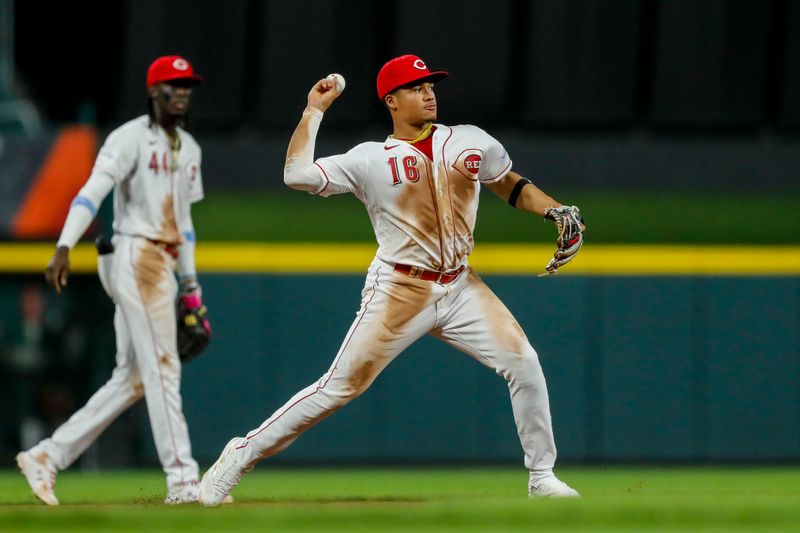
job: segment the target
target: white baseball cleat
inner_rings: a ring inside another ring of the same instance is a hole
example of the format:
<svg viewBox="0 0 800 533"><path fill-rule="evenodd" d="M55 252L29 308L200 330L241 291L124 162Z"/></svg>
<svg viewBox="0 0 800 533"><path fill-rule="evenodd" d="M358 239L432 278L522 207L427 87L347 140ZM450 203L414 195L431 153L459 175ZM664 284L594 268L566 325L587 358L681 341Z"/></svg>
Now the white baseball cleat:
<svg viewBox="0 0 800 533"><path fill-rule="evenodd" d="M236 447L241 442L241 438L235 437L228 442L217 461L207 470L200 483L199 502L206 506L216 506L222 503L233 503L230 493L239 483L243 475L251 471L253 467L243 467L236 462Z"/></svg>
<svg viewBox="0 0 800 533"><path fill-rule="evenodd" d="M164 503L170 505L178 505L190 503L194 503L198 501L199 486L197 482L193 480L193 482L182 483L169 488L167 496L165 498Z"/></svg>
<svg viewBox="0 0 800 533"><path fill-rule="evenodd" d="M575 498L580 497L579 493L553 475L551 475L538 480L529 484L529 498L536 498L545 497L556 498Z"/></svg>
<svg viewBox="0 0 800 533"><path fill-rule="evenodd" d="M26 479L34 495L47 505L60 505L54 491L57 471L50 457L44 452L37 453L25 452L21 452L16 455L16 459L19 469Z"/></svg>

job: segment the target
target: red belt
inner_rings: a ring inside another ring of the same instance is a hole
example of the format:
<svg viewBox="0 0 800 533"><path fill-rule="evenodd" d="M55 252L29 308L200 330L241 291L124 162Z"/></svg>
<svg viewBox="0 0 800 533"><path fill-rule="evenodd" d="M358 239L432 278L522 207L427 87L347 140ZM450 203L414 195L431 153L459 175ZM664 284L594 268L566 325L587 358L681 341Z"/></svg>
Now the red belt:
<svg viewBox="0 0 800 533"><path fill-rule="evenodd" d="M161 248L175 259L177 259L179 254L178 253L178 246L173 244L151 239L146 239L153 244Z"/></svg>
<svg viewBox="0 0 800 533"><path fill-rule="evenodd" d="M394 271L407 275L412 278L435 282L443 284L448 284L455 280L465 269L465 264L456 269L451 271L445 272L426 270L420 267L400 264L395 264Z"/></svg>

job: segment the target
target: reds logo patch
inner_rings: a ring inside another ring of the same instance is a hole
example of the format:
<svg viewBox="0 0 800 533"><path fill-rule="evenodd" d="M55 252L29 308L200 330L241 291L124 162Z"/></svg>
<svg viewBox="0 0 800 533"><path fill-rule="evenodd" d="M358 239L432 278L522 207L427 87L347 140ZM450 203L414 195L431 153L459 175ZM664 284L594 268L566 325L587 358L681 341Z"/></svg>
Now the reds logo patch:
<svg viewBox="0 0 800 533"><path fill-rule="evenodd" d="M458 156L452 166L456 170L466 178L472 181L477 181L480 170L483 157L483 152L479 149L466 149Z"/></svg>
<svg viewBox="0 0 800 533"><path fill-rule="evenodd" d="M414 60L413 67L420 70L426 70L427 68L426 64L420 59Z"/></svg>
<svg viewBox="0 0 800 533"><path fill-rule="evenodd" d="M189 67L188 63L186 60L179 58L174 61L172 65L176 70L184 71L188 69Z"/></svg>
<svg viewBox="0 0 800 533"><path fill-rule="evenodd" d="M474 175L478 174L480 168L481 160L481 156L476 154L471 154L466 157L464 161L464 166L466 170Z"/></svg>

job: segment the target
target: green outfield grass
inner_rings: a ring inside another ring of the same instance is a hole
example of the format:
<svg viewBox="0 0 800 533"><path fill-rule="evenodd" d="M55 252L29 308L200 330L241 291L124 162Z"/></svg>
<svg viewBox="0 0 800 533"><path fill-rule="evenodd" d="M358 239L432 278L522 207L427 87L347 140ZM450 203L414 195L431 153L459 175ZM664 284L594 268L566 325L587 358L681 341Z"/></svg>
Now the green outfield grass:
<svg viewBox="0 0 800 533"><path fill-rule="evenodd" d="M588 223L587 242L620 243L799 244L800 238L800 194L746 194L608 193L593 193L550 191L558 200L580 206ZM192 209L199 238L204 240L263 241L375 241L365 207L351 195L322 198L291 190L231 192L210 191L205 200ZM512 208L488 191L483 191L475 236L478 242L551 242L555 233L550 225Z"/></svg>
<svg viewBox="0 0 800 533"><path fill-rule="evenodd" d="M163 476L155 471L84 474L68 472L60 474L57 487L62 506L53 509L37 503L19 473L8 471L0 474L0 531L17 531L70 529L77 531L219 531L309 531L313 530L380 531L656 531L797 531L800 527L800 468L562 468L559 475L583 493L581 500L528 500L525 493L527 476L523 469L272 469L262 465L235 490L236 504L210 510L197 505L174 508L163 505Z"/></svg>

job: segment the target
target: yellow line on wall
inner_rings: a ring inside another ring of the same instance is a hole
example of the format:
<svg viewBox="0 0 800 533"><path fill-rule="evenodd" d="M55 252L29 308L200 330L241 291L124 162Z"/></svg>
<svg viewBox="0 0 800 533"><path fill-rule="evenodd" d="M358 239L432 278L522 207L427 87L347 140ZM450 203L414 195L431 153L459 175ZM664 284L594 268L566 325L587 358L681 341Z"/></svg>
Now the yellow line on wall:
<svg viewBox="0 0 800 533"><path fill-rule="evenodd" d="M773 246L649 245L591 245L584 247L571 263L562 268L561 274L621 275L800 275L800 246L777 247ZM525 245L504 245L489 244L476 247L470 262L481 272L525 274L542 269L554 250L553 246Z"/></svg>
<svg viewBox="0 0 800 533"><path fill-rule="evenodd" d="M800 275L800 246L701 246L665 245L586 245L571 264L563 267L562 275ZM200 273L365 273L377 249L376 244L360 243L242 243L202 242L197 245L197 266ZM554 249L553 245L532 244L478 244L469 261L480 273L534 275L542 271ZM0 243L0 273L42 273L52 255L54 247L52 243ZM85 273L96 271L96 252L91 244L81 243L71 253L72 272Z"/></svg>

